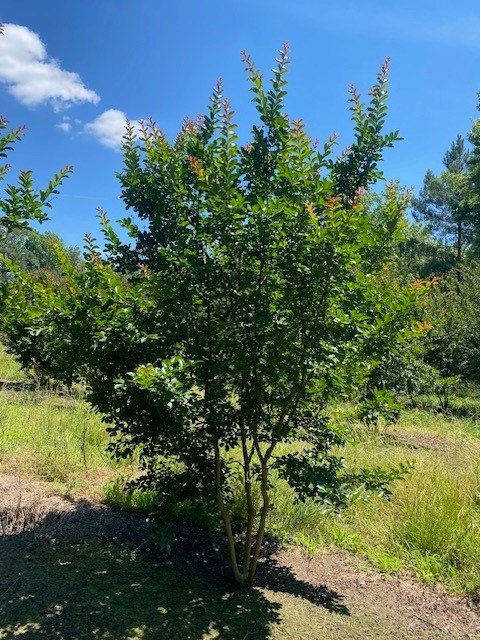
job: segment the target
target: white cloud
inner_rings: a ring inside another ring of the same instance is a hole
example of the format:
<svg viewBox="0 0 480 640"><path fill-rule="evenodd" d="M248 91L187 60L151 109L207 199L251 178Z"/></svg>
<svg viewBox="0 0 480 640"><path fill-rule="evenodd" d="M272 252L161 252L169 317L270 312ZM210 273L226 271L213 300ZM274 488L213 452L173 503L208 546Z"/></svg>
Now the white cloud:
<svg viewBox="0 0 480 640"><path fill-rule="evenodd" d="M66 116L64 116L61 122L55 125L58 128L68 133L72 128L72 125L70 117Z"/></svg>
<svg viewBox="0 0 480 640"><path fill-rule="evenodd" d="M101 144L113 149L120 149L123 137L125 133L125 129L127 118L124 112L116 109L108 109L91 122L87 123L84 127L84 131L93 135L98 139ZM130 121L134 128L138 129L139 121Z"/></svg>
<svg viewBox="0 0 480 640"><path fill-rule="evenodd" d="M56 125L56 127L64 131L65 132L69 132L71 129L71 124L68 122L61 122Z"/></svg>
<svg viewBox="0 0 480 640"><path fill-rule="evenodd" d="M76 103L83 103L87 102L97 104L100 99L96 93L86 87L78 74L62 69L58 61L47 56L46 48L38 35L26 27L14 24L5 24L4 35L0 35L0 83L6 84L10 93L22 103L28 106L36 106L46 103L50 103L56 111Z"/></svg>

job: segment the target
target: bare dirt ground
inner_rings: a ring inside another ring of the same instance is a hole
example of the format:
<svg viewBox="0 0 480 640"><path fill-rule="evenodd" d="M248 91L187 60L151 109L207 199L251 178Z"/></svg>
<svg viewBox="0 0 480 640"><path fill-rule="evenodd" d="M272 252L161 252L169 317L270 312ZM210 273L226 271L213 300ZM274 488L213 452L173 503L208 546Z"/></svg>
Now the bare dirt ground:
<svg viewBox="0 0 480 640"><path fill-rule="evenodd" d="M109 510L104 506L83 500L64 498L52 494L47 484L0 474L0 639L20 638L48 638L64 640L99 638L106 640L137 639L199 640L219 638L229 640L303 639L318 640L352 640L385 638L395 640L480 638L480 608L472 602L450 596L441 588L430 588L417 583L407 576L387 577L363 568L359 560L344 554L331 552L310 560L299 549L281 550L270 549L259 570L257 586L252 590L239 590L229 580L220 538L200 530L178 527L173 551L167 555L148 548L145 542L147 533L144 517Z"/></svg>

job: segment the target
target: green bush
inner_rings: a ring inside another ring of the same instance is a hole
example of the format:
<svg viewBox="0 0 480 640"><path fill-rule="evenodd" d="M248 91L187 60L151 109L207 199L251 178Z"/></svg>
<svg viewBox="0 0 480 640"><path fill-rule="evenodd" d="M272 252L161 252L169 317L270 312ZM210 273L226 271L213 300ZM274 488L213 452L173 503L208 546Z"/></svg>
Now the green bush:
<svg viewBox="0 0 480 640"><path fill-rule="evenodd" d="M445 376L460 376L467 380L478 380L480 376L480 263L475 262L453 271L438 282L426 299L425 317L431 326L425 337L425 361L435 367Z"/></svg>

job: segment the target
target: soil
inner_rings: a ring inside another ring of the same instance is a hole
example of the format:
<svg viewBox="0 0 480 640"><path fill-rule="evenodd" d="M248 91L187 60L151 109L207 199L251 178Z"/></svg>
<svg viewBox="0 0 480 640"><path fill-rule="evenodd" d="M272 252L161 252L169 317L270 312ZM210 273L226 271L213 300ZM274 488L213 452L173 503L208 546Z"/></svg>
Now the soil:
<svg viewBox="0 0 480 640"><path fill-rule="evenodd" d="M222 537L201 530L180 526L175 529L175 542L170 553L160 552L147 544L148 528L142 516L110 510L103 505L53 494L48 484L0 474L0 639L25 638L132 640L204 640L218 638L229 640L303 639L310 640L409 639L480 639L480 608L469 600L450 596L441 587L431 588L418 583L407 576L387 577L365 568L360 559L337 552L329 552L313 559L306 557L299 549L279 550L272 544L267 546L254 590L239 589L231 582L222 549Z"/></svg>
<svg viewBox="0 0 480 640"><path fill-rule="evenodd" d="M455 443L450 439L444 437L422 434L397 431L389 435L394 441L413 449L425 449L443 451L452 451L455 447Z"/></svg>

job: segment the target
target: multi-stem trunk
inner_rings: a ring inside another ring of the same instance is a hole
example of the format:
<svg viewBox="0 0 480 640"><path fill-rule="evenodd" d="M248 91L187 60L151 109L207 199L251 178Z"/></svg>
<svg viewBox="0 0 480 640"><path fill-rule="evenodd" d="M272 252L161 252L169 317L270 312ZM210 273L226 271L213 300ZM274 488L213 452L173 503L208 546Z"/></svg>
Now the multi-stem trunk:
<svg viewBox="0 0 480 640"><path fill-rule="evenodd" d="M220 451L218 448L215 453L217 504L223 521L227 544L227 548L231 570L235 581L242 586L253 586L262 547L270 501L268 489L268 476L269 470L268 459L262 458L261 462L260 485L262 504L258 512L255 507L252 495L252 481L250 470L251 452L244 459L246 471L244 477L244 489L247 507L246 519L243 544L239 549L236 543L232 525L231 516L226 502L222 485L222 464ZM255 527L257 517L259 517L258 525ZM244 455L247 449L244 445ZM243 559L239 563L239 557Z"/></svg>
<svg viewBox="0 0 480 640"><path fill-rule="evenodd" d="M260 521L255 531L254 523L253 519L248 522L243 547L243 559L242 570L240 567L237 554L237 550L231 524L231 518L222 495L218 499L218 504L223 521L227 540L227 547L230 565L234 579L240 586L253 586L262 547L269 504L268 496L260 510ZM269 496L267 491L264 495Z"/></svg>

